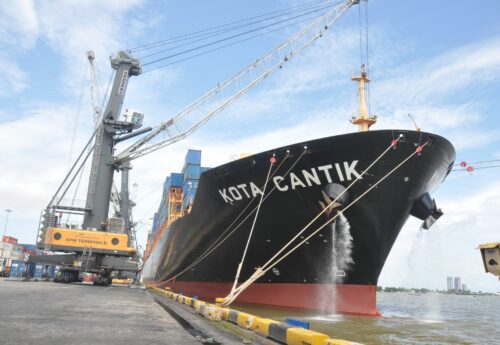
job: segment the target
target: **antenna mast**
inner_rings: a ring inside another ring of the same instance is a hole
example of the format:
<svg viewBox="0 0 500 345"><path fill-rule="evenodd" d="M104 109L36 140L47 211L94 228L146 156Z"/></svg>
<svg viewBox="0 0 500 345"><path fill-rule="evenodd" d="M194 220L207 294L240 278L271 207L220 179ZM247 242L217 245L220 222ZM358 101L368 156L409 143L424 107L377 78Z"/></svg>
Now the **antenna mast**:
<svg viewBox="0 0 500 345"><path fill-rule="evenodd" d="M377 116L369 116L368 111L366 99L366 84L370 81L365 70L365 66L364 63L361 67L361 71L360 75L351 77L351 80L359 82L358 83L359 112L357 117L352 117L351 123L359 126L359 131L368 131L371 125L375 124L377 120Z"/></svg>
<svg viewBox="0 0 500 345"><path fill-rule="evenodd" d="M352 75L351 80L358 82L358 93L359 111L357 117L352 117L351 122L352 123L359 126L359 131L364 132L369 130L370 126L376 123L378 117L369 115L369 102L367 102L367 94L369 96L368 84L370 80L368 76L369 66L369 57L368 34L368 9L367 0L365 0L365 5L364 12L365 16L364 21L362 16L361 3L359 9L359 27L360 57L361 71L360 75ZM364 39L365 47L363 43L363 26L365 37Z"/></svg>

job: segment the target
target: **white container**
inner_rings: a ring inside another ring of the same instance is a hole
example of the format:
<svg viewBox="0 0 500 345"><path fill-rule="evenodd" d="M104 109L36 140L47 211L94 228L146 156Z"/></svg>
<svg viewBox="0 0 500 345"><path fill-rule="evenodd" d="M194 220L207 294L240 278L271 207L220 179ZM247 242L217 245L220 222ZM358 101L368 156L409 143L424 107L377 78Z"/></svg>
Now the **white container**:
<svg viewBox="0 0 500 345"><path fill-rule="evenodd" d="M13 250L14 246L14 245L8 242L0 242L0 254L2 251L2 247L4 252L11 252Z"/></svg>

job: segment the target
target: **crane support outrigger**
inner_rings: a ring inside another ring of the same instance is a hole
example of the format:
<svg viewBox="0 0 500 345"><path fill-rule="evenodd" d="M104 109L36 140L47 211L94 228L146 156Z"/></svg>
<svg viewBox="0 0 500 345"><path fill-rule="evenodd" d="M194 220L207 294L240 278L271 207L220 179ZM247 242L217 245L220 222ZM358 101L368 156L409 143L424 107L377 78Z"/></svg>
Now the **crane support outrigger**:
<svg viewBox="0 0 500 345"><path fill-rule="evenodd" d="M134 203L129 199L128 182L129 172L132 168L131 161L183 139L191 134L273 73L279 70L296 55L308 47L323 35L328 28L352 5L359 4L360 0L346 0L333 8L307 26L227 80L222 82L177 114L154 128L139 129L142 125L143 114L132 111L125 114L125 121L120 121L122 107L130 77L141 75L141 61L133 57L127 52L121 51L110 59L111 67L116 71L112 89L106 108L102 114L97 114L96 130L46 208L42 211L37 240L38 249L71 253L57 259L62 266L68 282L80 279L83 272L93 272L95 277L94 283L105 286L111 282L110 276L112 271L136 271L139 261L137 250L133 246L135 233L131 213ZM93 153L85 205L79 207L62 205L64 196L76 176L81 170L92 151ZM121 188L118 199L119 211L109 218L109 208L112 195L114 172L121 172ZM119 154L114 156L115 145L120 142L142 134L150 132ZM75 226L63 224L61 215L65 213L83 215L83 224ZM171 127L189 116L193 124L189 128L177 132ZM48 259L41 256L31 260L40 262ZM156 141L160 133L168 136ZM89 61L92 65L94 57L89 55Z"/></svg>

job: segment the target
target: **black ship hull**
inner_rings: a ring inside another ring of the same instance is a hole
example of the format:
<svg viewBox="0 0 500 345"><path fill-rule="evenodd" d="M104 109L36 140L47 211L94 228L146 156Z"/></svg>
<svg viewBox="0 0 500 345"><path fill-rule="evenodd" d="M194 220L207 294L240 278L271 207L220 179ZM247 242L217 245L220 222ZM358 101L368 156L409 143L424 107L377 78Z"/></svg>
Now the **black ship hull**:
<svg viewBox="0 0 500 345"><path fill-rule="evenodd" d="M250 213L258 205L270 166L270 159L274 154L277 160L273 166L250 244L241 274L243 280L247 278L279 250L323 209L331 190L347 187L397 139L397 144L383 155L363 177L353 184L342 197L344 208L417 150L422 149L359 200L343 212L345 219L338 218L333 225L326 227L249 287L236 301L243 302L371 315L376 314L376 285L386 259L403 225L423 195L437 188L451 168L455 157L454 147L445 139L428 133L384 130L340 135L292 145L261 153L214 168L202 174L191 213L171 224L159 240L145 264L142 278L149 282L161 283L183 293L209 299L226 296L230 291L255 215ZM323 213L302 235L306 237L333 216L336 211ZM215 245L220 244L195 265L185 270ZM220 243L220 237L232 233L224 242Z"/></svg>

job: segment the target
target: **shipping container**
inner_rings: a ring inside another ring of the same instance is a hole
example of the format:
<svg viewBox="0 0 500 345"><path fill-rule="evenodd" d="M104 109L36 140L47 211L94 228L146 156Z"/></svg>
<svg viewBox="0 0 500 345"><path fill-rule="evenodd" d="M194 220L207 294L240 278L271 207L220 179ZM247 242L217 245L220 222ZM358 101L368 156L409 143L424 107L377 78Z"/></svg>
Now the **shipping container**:
<svg viewBox="0 0 500 345"><path fill-rule="evenodd" d="M14 246L15 245L9 242L4 242L6 241L2 242L1 241L0 246L1 249L4 253L4 257L6 256L5 253L8 252L10 257L10 252L12 252Z"/></svg>
<svg viewBox="0 0 500 345"><path fill-rule="evenodd" d="M201 150L197 150L189 149L186 155L185 160L185 165L192 164L200 165L201 163Z"/></svg>
<svg viewBox="0 0 500 345"><path fill-rule="evenodd" d="M171 173L170 178L170 186L169 190L172 187L181 187L183 184L183 174L179 173Z"/></svg>
<svg viewBox="0 0 500 345"><path fill-rule="evenodd" d="M10 277L19 278L23 276L23 272L25 271L25 265L23 261L15 260L14 259L11 263L10 270Z"/></svg>
<svg viewBox="0 0 500 345"><path fill-rule="evenodd" d="M199 180L196 180L192 179L190 180L186 180L184 184L183 191L183 195L182 210L184 211L188 209L189 204L193 203L196 192L198 185Z"/></svg>
<svg viewBox="0 0 500 345"><path fill-rule="evenodd" d="M29 277L34 277L36 265L36 263L30 263L27 268L27 272Z"/></svg>
<svg viewBox="0 0 500 345"><path fill-rule="evenodd" d="M10 236L3 236L3 241L6 242L16 245L18 242L19 241L15 238Z"/></svg>
<svg viewBox="0 0 500 345"><path fill-rule="evenodd" d="M189 164L184 167L183 172L184 175L183 176L184 181L193 180L198 180L200 176L200 167L199 165Z"/></svg>
<svg viewBox="0 0 500 345"><path fill-rule="evenodd" d="M13 260L24 260L24 255L25 255L23 251L12 251L10 254L10 258Z"/></svg>
<svg viewBox="0 0 500 345"><path fill-rule="evenodd" d="M27 250L36 251L37 247L36 249L36 245L32 244L22 244L23 247Z"/></svg>
<svg viewBox="0 0 500 345"><path fill-rule="evenodd" d="M201 167L200 170L200 175L207 171L211 169L210 167Z"/></svg>
<svg viewBox="0 0 500 345"><path fill-rule="evenodd" d="M46 268L46 273L45 271L47 278L49 278L53 279L55 276L55 266L53 265L48 265Z"/></svg>
<svg viewBox="0 0 500 345"><path fill-rule="evenodd" d="M10 267L10 275L8 275L12 278L17 278L18 276L18 266L17 262L13 262Z"/></svg>
<svg viewBox="0 0 500 345"><path fill-rule="evenodd" d="M168 189L169 189L170 185L170 178L171 177L167 176L163 185L163 190L162 199L164 199Z"/></svg>
<svg viewBox="0 0 500 345"><path fill-rule="evenodd" d="M42 278L43 271L44 269L44 265L42 264L36 264L35 269L35 271L33 277L38 279Z"/></svg>

